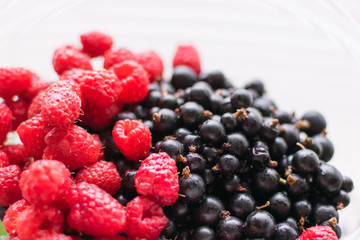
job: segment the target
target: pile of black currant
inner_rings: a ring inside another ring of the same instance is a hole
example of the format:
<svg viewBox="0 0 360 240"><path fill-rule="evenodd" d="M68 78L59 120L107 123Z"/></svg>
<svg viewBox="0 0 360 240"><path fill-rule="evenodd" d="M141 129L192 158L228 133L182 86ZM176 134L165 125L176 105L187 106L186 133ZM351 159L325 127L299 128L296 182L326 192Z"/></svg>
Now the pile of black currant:
<svg viewBox="0 0 360 240"><path fill-rule="evenodd" d="M326 135L326 121L318 111L309 111L299 118L293 114L278 109L275 103L266 95L263 83L257 80L248 83L242 88L236 88L227 81L223 73L216 71L197 76L192 69L185 66L179 66L174 69L171 82L161 81L151 84L148 96L141 104L129 106L114 118L114 122L123 119L140 119L151 129L153 140L153 152L166 152L177 161L180 180L179 200L173 205L163 208L169 220L167 227L162 233L160 239L193 240L206 240L265 239L288 240L297 239L303 230L313 225L327 225L333 228L338 236L341 237L341 230L337 224L339 220L338 211L347 206L350 200L348 194L353 188L352 180L344 176L334 167L326 163L333 157L334 147ZM134 177L139 164L126 161L115 146L110 130L100 133L104 144L106 157L113 159L122 175L122 190L116 198L124 205L135 196Z"/></svg>

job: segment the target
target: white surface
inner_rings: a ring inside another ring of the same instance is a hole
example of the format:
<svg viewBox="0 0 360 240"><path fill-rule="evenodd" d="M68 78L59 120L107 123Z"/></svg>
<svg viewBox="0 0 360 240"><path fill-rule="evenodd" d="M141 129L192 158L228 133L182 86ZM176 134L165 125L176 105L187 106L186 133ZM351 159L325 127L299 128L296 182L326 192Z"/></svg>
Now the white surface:
<svg viewBox="0 0 360 240"><path fill-rule="evenodd" d="M79 35L84 32L97 29L113 35L117 46L125 46L134 51L153 49L160 53L167 65L167 72L169 76L171 59L177 43L185 41L195 43L201 53L204 70L221 69L239 87L252 78L258 77L264 80L270 96L274 98L280 108L291 111L295 110L299 115L307 110L313 109L320 110L327 119L329 136L337 149L332 163L337 166L344 174L352 177L356 186L360 186L360 179L357 175L360 160L358 155L360 130L359 124L360 96L360 3L356 0L304 0L300 1L274 0L269 1L263 0L189 0L183 1L147 0L102 0L64 0L60 1L38 0L0 0L0 66L23 66L34 70L46 79L55 79L56 75L51 67L51 57L55 48L66 43L79 43ZM360 224L360 208L356 204L360 199L358 188L352 194L352 204L342 212L340 221L344 234L353 232Z"/></svg>

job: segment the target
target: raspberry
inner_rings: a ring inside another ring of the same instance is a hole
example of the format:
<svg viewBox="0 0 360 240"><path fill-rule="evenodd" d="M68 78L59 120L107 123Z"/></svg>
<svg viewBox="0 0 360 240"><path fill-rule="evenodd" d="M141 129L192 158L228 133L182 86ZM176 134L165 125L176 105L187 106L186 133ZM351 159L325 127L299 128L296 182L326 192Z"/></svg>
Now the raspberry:
<svg viewBox="0 0 360 240"><path fill-rule="evenodd" d="M149 90L148 87L149 83L149 79L147 73L142 66L134 61L125 61L117 64L115 64L112 68L115 73L120 81L121 82L122 90L121 94L119 96L119 101L125 103L134 103L142 101L146 96Z"/></svg>
<svg viewBox="0 0 360 240"><path fill-rule="evenodd" d="M316 226L309 228L301 234L299 240L338 240L338 238L335 232L328 226Z"/></svg>
<svg viewBox="0 0 360 240"><path fill-rule="evenodd" d="M27 114L30 103L30 102L23 98L20 98L16 101L8 100L6 101L6 105L8 106L11 111L13 116L12 127L13 130L17 130L16 129L19 125L19 124L27 119Z"/></svg>
<svg viewBox="0 0 360 240"><path fill-rule="evenodd" d="M40 159L46 146L45 140L44 139L46 135L51 129L46 123L41 115L36 116L31 118L20 124L16 131L18 134L22 142L27 149L29 154L36 159Z"/></svg>
<svg viewBox="0 0 360 240"><path fill-rule="evenodd" d="M100 150L98 160L99 161L105 160L105 156L104 149L103 145L100 139L99 135L95 134L92 134L92 135L94 139L97 143L98 144L100 145Z"/></svg>
<svg viewBox="0 0 360 240"><path fill-rule="evenodd" d="M89 71L90 70L86 70L78 68L73 68L71 69L66 71L61 74L60 79L63 80L72 80L79 84L81 83L80 79L85 73Z"/></svg>
<svg viewBox="0 0 360 240"><path fill-rule="evenodd" d="M113 137L115 142L117 146L121 152L128 160L133 161L139 160L144 158L148 156L151 146L151 135L150 131L147 126L145 126L142 122L135 120L119 120L115 125L112 132Z"/></svg>
<svg viewBox="0 0 360 240"><path fill-rule="evenodd" d="M31 203L38 205L49 204L55 201L63 199L71 185L70 173L63 163L55 160L39 160L31 164L28 170L24 171L21 177L20 182L20 187L24 198Z"/></svg>
<svg viewBox="0 0 360 240"><path fill-rule="evenodd" d="M31 240L40 238L42 236L52 233L58 233L62 232L64 225L64 217L61 211L58 209L49 205L39 206L32 205L26 209L18 216L16 230L20 239L25 240Z"/></svg>
<svg viewBox="0 0 360 240"><path fill-rule="evenodd" d="M93 239L95 240L126 240L128 239L122 236L120 236L116 235L118 236L108 237L99 237Z"/></svg>
<svg viewBox="0 0 360 240"><path fill-rule="evenodd" d="M19 181L21 173L21 170L19 166L15 165L10 165L10 166L2 168L0 168L0 206L8 206L13 203L20 199L21 199L21 192L19 186Z"/></svg>
<svg viewBox="0 0 360 240"><path fill-rule="evenodd" d="M33 76L31 84L31 86L29 87L24 95L24 98L30 101L42 91L44 90L52 84L52 82L48 82L44 81L41 79L36 75L37 76Z"/></svg>
<svg viewBox="0 0 360 240"><path fill-rule="evenodd" d="M75 179L76 183L82 182L86 182L97 185L99 187L110 194L110 195L114 195L120 188L121 184L121 179L114 163L101 161L102 162L97 162L80 170L76 175Z"/></svg>
<svg viewBox="0 0 360 240"><path fill-rule="evenodd" d="M181 65L185 65L191 67L198 75L201 71L200 58L198 53L194 46L190 45L179 45L176 51L173 61L173 67L175 67Z"/></svg>
<svg viewBox="0 0 360 240"><path fill-rule="evenodd" d="M0 102L0 147L2 144L6 139L7 134L10 130L12 125L12 113L10 109L3 103Z"/></svg>
<svg viewBox="0 0 360 240"><path fill-rule="evenodd" d="M38 235L37 240L73 240L73 238L69 236L63 234L51 232L47 232L47 231Z"/></svg>
<svg viewBox="0 0 360 240"><path fill-rule="evenodd" d="M136 60L139 64L143 66L143 68L147 71L149 76L149 80L151 83L156 81L162 78L162 76L164 68L162 60L159 56L159 55L152 51L148 51L140 53L139 53L135 55L136 59Z"/></svg>
<svg viewBox="0 0 360 240"><path fill-rule="evenodd" d="M56 83L50 86L45 92L42 102L41 110L41 114L46 122L55 127L63 128L67 127L76 120L77 120L80 114L81 102L81 98L79 94L79 86L75 82L71 81L61 81L61 83Z"/></svg>
<svg viewBox="0 0 360 240"><path fill-rule="evenodd" d="M0 168L6 167L9 166L9 161L8 157L6 153L0 150Z"/></svg>
<svg viewBox="0 0 360 240"><path fill-rule="evenodd" d="M90 57L96 57L104 54L107 50L111 49L112 45L113 45L113 41L112 37L103 33L94 31L94 32L87 33L80 36L81 42L83 46L83 52L84 52L90 55Z"/></svg>
<svg viewBox="0 0 360 240"><path fill-rule="evenodd" d="M104 68L108 69L117 63L120 63L126 60L135 60L135 58L134 54L130 51L124 48L120 48L116 50L110 50L105 52L104 57Z"/></svg>
<svg viewBox="0 0 360 240"><path fill-rule="evenodd" d="M34 75L34 73L29 70L22 68L0 68L0 97L5 98L3 99L8 99L15 95L18 95L24 92L29 88L31 84L31 80Z"/></svg>
<svg viewBox="0 0 360 240"><path fill-rule="evenodd" d="M60 75L65 71L74 68L79 68L88 70L92 70L92 67L90 62L90 58L85 54L75 47L70 45L66 45L66 46L61 47L56 50L53 57L53 65L56 72Z"/></svg>
<svg viewBox="0 0 360 240"><path fill-rule="evenodd" d="M138 193L145 196L154 197L156 200L165 205L171 205L175 203L178 197L179 185L179 179L177 173L177 169L175 161L166 153L154 154L149 155L141 164L141 165L135 176L135 185Z"/></svg>
<svg viewBox="0 0 360 240"><path fill-rule="evenodd" d="M16 229L17 221L18 218L21 213L31 205L23 199L21 199L12 204L8 209L4 217L3 222L5 229L10 236L12 237L16 237L17 235Z"/></svg>
<svg viewBox="0 0 360 240"><path fill-rule="evenodd" d="M49 132L45 138L45 141L48 146L45 148L43 158L46 159L53 159L61 161L71 170L75 170L81 168L87 164L95 162L98 160L101 144L97 141L96 141L92 135L88 133L82 128L76 125L71 125L66 131L59 129L54 128Z"/></svg>
<svg viewBox="0 0 360 240"><path fill-rule="evenodd" d="M46 92L45 91L44 91L39 92L32 100L28 109L27 116L29 118L30 118L36 115L41 113L41 105L42 107L44 97Z"/></svg>
<svg viewBox="0 0 360 240"><path fill-rule="evenodd" d="M8 156L10 166L11 165L17 165L21 167L21 168L24 166L28 159L29 155L27 150L23 144L16 144L14 145L7 145L3 146L1 150L6 153L7 157Z"/></svg>
<svg viewBox="0 0 360 240"><path fill-rule="evenodd" d="M128 203L126 207L127 215L127 223L128 223L126 232L130 240L140 239L143 238L149 240L157 240L161 232L167 224L167 217L164 215L163 210L159 204L149 198L141 196L138 196Z"/></svg>
<svg viewBox="0 0 360 240"><path fill-rule="evenodd" d="M95 185L84 182L81 182L71 188L66 199L71 208L67 218L67 222L73 229L95 236L113 236L125 230L126 224L126 213L122 205L110 195Z"/></svg>

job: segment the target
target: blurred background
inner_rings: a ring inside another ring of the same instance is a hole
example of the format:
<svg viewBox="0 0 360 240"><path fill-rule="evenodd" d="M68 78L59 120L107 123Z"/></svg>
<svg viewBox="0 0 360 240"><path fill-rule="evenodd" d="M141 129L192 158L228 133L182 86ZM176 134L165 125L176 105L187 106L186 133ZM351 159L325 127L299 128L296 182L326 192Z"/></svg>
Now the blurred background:
<svg viewBox="0 0 360 240"><path fill-rule="evenodd" d="M342 211L340 223L345 236L355 232L360 225L360 208L356 203L360 200L360 178L356 174L360 165L358 156L360 129L360 3L355 0L306 0L298 1L276 0L190 0L177 1L155 0L64 0L60 1L38 0L0 0L0 66L20 66L32 69L45 79L54 80L58 77L53 70L51 62L53 52L56 47L68 43L80 45L79 35L87 31L100 30L113 36L117 47L124 46L135 52L152 49L159 53L166 64L166 77L171 75L171 60L178 43L189 42L197 46L202 58L203 70L222 70L229 79L237 86L243 86L247 81L258 78L264 81L269 96L273 98L280 109L296 112L299 117L307 110L318 110L326 117L328 125L328 135L335 145L335 155L331 163L340 169L342 173L353 178L356 189L351 195L353 200L349 207Z"/></svg>

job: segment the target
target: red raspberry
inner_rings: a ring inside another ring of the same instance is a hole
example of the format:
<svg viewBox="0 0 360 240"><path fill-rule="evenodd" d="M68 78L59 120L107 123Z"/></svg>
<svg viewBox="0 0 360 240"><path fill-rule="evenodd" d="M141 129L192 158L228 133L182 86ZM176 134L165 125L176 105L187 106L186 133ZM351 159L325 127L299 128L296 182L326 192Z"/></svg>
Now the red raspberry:
<svg viewBox="0 0 360 240"><path fill-rule="evenodd" d="M37 75L32 78L31 86L29 87L24 95L24 98L30 101L42 91L43 91L52 84L52 82L42 81L44 80L40 79Z"/></svg>
<svg viewBox="0 0 360 240"><path fill-rule="evenodd" d="M141 164L140 167L135 176L135 185L138 193L145 196L154 197L156 200L165 205L171 205L175 203L178 197L179 185L179 179L177 173L177 169L175 161L169 157L167 153L163 153L155 154L150 154Z"/></svg>
<svg viewBox="0 0 360 240"><path fill-rule="evenodd" d="M61 47L56 50L53 57L53 65L56 72L60 75L65 71L74 68L79 68L88 70L92 70L92 67L90 62L90 58L80 50L75 47L70 45L66 45L66 46Z"/></svg>
<svg viewBox="0 0 360 240"><path fill-rule="evenodd" d="M120 188L121 184L121 179L115 165L111 162L100 161L102 162L97 162L80 170L76 175L75 179L76 183L82 182L86 182L97 185L99 187L110 194L110 195L114 195Z"/></svg>
<svg viewBox="0 0 360 240"><path fill-rule="evenodd" d="M81 95L79 95L79 87L75 82L71 81L60 81L63 83L56 83L50 86L45 92L42 102L41 110L41 114L46 122L55 127L64 128L75 122L78 118L80 114L81 106Z"/></svg>
<svg viewBox="0 0 360 240"><path fill-rule="evenodd" d="M126 240L128 239L122 236L116 235L118 236L108 237L99 237L93 239L95 240Z"/></svg>
<svg viewBox="0 0 360 240"><path fill-rule="evenodd" d="M5 98L3 99L8 99L15 95L18 95L24 92L29 88L31 84L31 80L34 74L34 73L29 70L22 68L0 68L0 97Z"/></svg>
<svg viewBox="0 0 360 240"><path fill-rule="evenodd" d="M315 226L310 228L309 228L301 234L300 238L297 240L338 240L338 238L335 232L328 226Z"/></svg>
<svg viewBox="0 0 360 240"><path fill-rule="evenodd" d="M120 48L116 50L110 50L105 52L104 57L104 68L108 69L117 63L120 63L126 60L135 60L135 57L133 53L127 49L123 48Z"/></svg>
<svg viewBox="0 0 360 240"><path fill-rule="evenodd" d="M27 150L23 144L16 144L14 145L7 145L3 146L1 150L6 153L7 157L8 156L10 166L11 165L17 165L21 167L21 168L24 166L28 159L29 155Z"/></svg>
<svg viewBox="0 0 360 240"><path fill-rule="evenodd" d="M127 223L128 223L126 232L130 240L140 239L143 238L149 240L157 240L160 234L167 224L167 217L164 215L163 210L159 204L151 199L143 196L138 196L128 203L126 207L127 215Z"/></svg>
<svg viewBox="0 0 360 240"><path fill-rule="evenodd" d="M8 234L12 237L16 237L17 235L16 228L17 224L17 220L20 214L31 205L23 199L21 199L12 204L8 209L3 219L3 224Z"/></svg>
<svg viewBox="0 0 360 240"><path fill-rule="evenodd" d="M100 146L100 150L99 154L98 161L105 161L105 158L104 147L100 139L99 135L95 134L92 134L92 135L94 139Z"/></svg>
<svg viewBox="0 0 360 240"><path fill-rule="evenodd" d="M32 100L30 105L28 109L27 116L29 118L30 118L36 115L41 113L41 107L43 103L43 101L46 91L41 91L40 93L35 96Z"/></svg>
<svg viewBox="0 0 360 240"><path fill-rule="evenodd" d="M86 70L78 68L73 68L71 69L66 71L61 74L60 79L63 80L72 80L79 84L80 84L81 80L79 79L90 70Z"/></svg>
<svg viewBox="0 0 360 240"><path fill-rule="evenodd" d="M12 125L12 113L10 109L3 103L0 102L0 147L2 144L6 139L7 134L10 130Z"/></svg>
<svg viewBox="0 0 360 240"><path fill-rule="evenodd" d="M6 153L0 150L0 168L6 167L9 166L9 161L8 157Z"/></svg>
<svg viewBox="0 0 360 240"><path fill-rule="evenodd" d="M184 65L188 66L194 70L198 75L201 71L200 59L199 54L195 47L191 45L179 45L176 51L173 61L173 67L179 66L180 65Z"/></svg>
<svg viewBox="0 0 360 240"><path fill-rule="evenodd" d="M8 206L13 203L20 199L21 199L21 192L19 186L19 181L21 173L21 170L19 166L15 165L10 165L10 166L2 168L0 168L0 206Z"/></svg>
<svg viewBox="0 0 360 240"><path fill-rule="evenodd" d="M84 52L90 55L90 57L96 57L104 54L107 50L111 49L111 48L113 44L113 40L111 36L105 34L100 32L95 31L93 32L87 33L80 36L81 42L83 46L83 52Z"/></svg>
<svg viewBox="0 0 360 240"><path fill-rule="evenodd" d="M47 231L38 235L37 240L73 240L73 238L69 236L59 233L49 232Z"/></svg>
<svg viewBox="0 0 360 240"><path fill-rule="evenodd" d="M137 62L142 65L144 69L148 72L150 82L154 82L162 78L162 76L164 68L162 60L159 55L152 51L148 51L140 53L139 53L135 55L136 59Z"/></svg>
<svg viewBox="0 0 360 240"><path fill-rule="evenodd" d="M30 203L38 205L49 204L55 201L60 200L64 198L71 185L70 174L69 170L65 166L64 164L56 160L39 160L31 164L28 170L24 171L21 177L20 182L20 186L22 193L23 197Z"/></svg>
<svg viewBox="0 0 360 240"><path fill-rule="evenodd" d="M122 90L121 94L119 96L119 101L125 103L134 103L142 101L146 97L149 90L148 87L149 83L149 79L146 70L140 65L134 61L129 60L118 64L115 64L112 68L115 73L120 81L121 82Z"/></svg>
<svg viewBox="0 0 360 240"><path fill-rule="evenodd" d="M8 106L12 113L13 117L12 126L12 130L16 130L16 129L19 125L19 124L27 119L27 114L30 103L30 102L23 98L20 98L16 101L8 100L6 101L6 105Z"/></svg>
<svg viewBox="0 0 360 240"><path fill-rule="evenodd" d="M61 211L58 209L49 205L39 206L32 205L26 209L18 216L16 230L20 239L25 240L30 240L37 239L47 234L54 233L59 233L63 231L64 225L64 217Z"/></svg>
<svg viewBox="0 0 360 240"><path fill-rule="evenodd" d="M29 154L36 159L40 159L46 146L45 140L44 139L47 133L51 130L50 126L46 123L41 115L38 115L31 118L20 124L16 131L18 134L22 142L27 149Z"/></svg>
<svg viewBox="0 0 360 240"><path fill-rule="evenodd" d="M95 140L93 136L84 129L76 125L71 125L67 130L63 130L55 128L50 131L45 138L45 141L48 146L45 148L43 158L46 159L53 159L61 161L71 170L75 170L81 168L90 163L95 163L98 159L101 145Z"/></svg>
<svg viewBox="0 0 360 240"><path fill-rule="evenodd" d="M115 142L117 146L121 152L128 160L132 161L136 161L144 158L148 156L151 146L151 135L150 131L147 126L145 126L142 122L135 120L119 120L115 125L112 132L113 137Z"/></svg>
<svg viewBox="0 0 360 240"><path fill-rule="evenodd" d="M71 188L66 199L71 208L67 218L67 222L71 228L93 236L113 236L125 230L126 224L126 213L122 205L110 195L95 185L84 182L81 182Z"/></svg>

